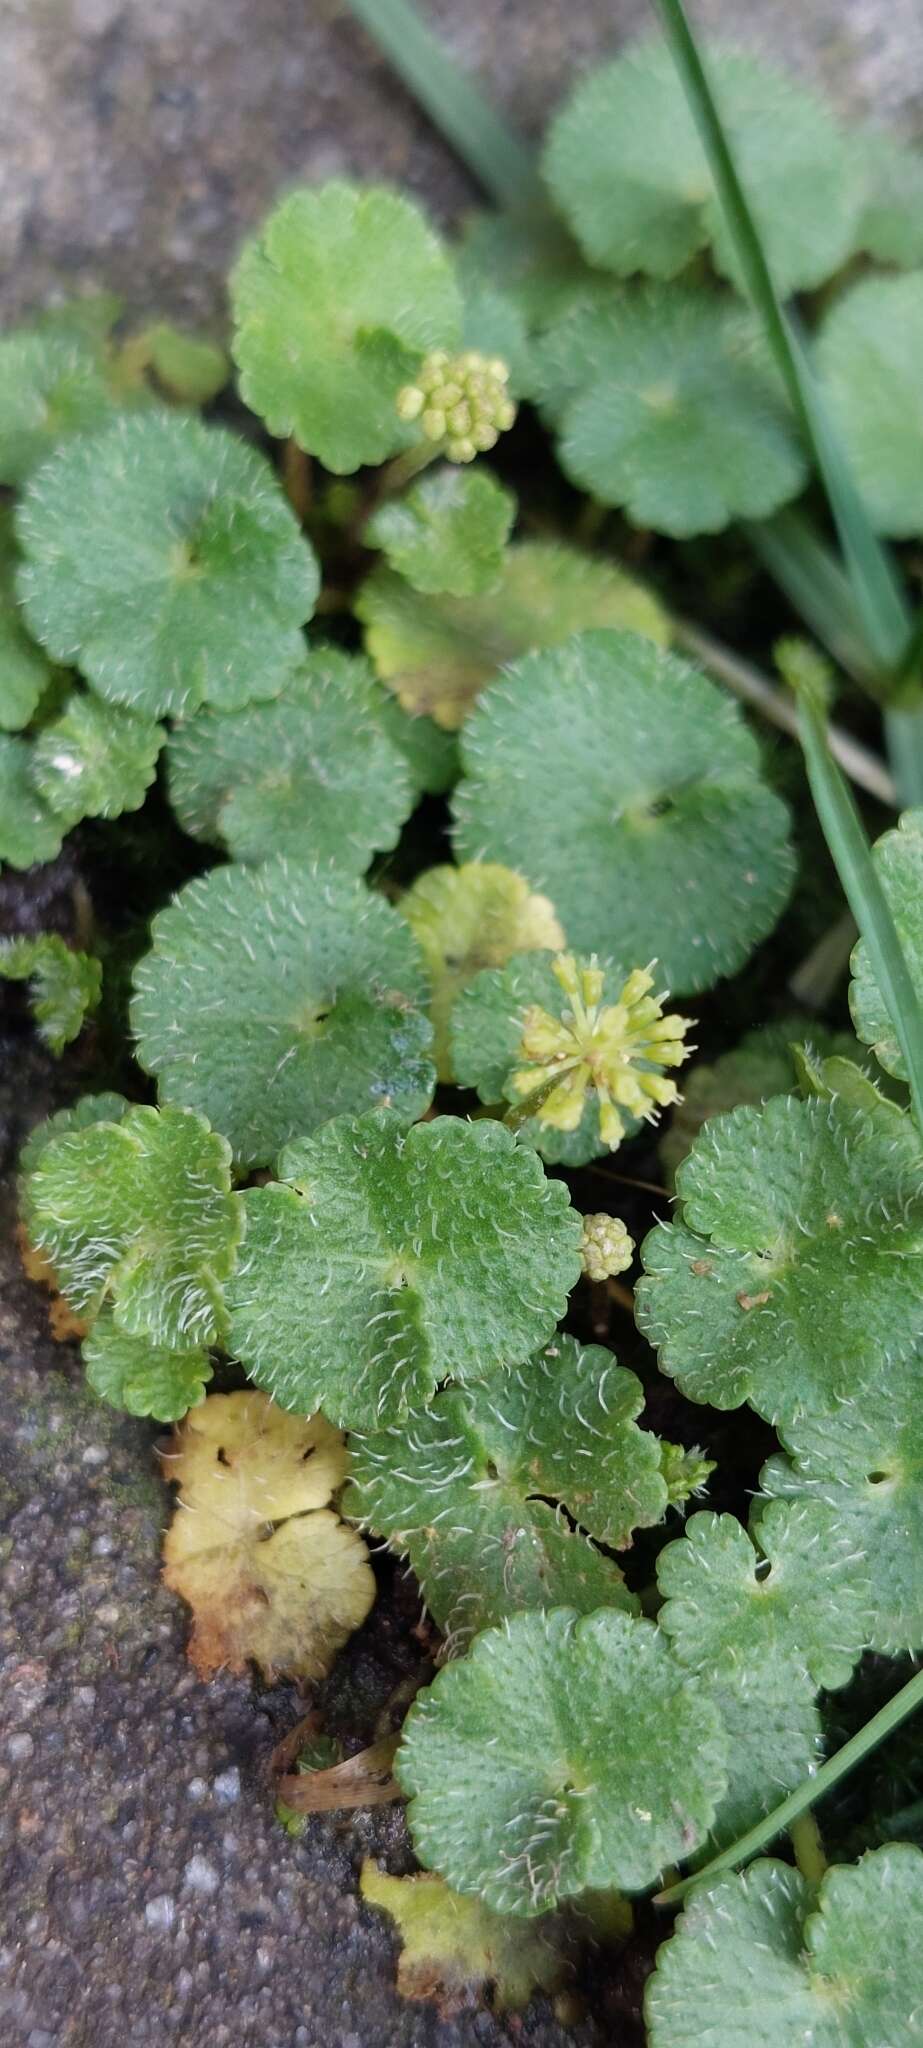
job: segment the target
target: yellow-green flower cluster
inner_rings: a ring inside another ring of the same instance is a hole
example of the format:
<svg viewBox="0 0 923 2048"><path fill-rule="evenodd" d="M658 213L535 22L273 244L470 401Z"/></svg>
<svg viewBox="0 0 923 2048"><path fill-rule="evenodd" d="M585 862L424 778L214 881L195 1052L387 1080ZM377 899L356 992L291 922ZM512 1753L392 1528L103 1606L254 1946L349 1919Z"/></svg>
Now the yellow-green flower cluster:
<svg viewBox="0 0 923 2048"><path fill-rule="evenodd" d="M599 1106L600 1133L604 1144L614 1150L626 1135L621 1110L650 1121L679 1098L677 1086L661 1070L680 1066L690 1051L683 1041L691 1020L663 1012L664 996L652 996L653 978L650 969L636 969L626 979L614 1003L604 1003L604 974L594 958L582 965L571 954L561 954L554 963L554 973L567 999L567 1007L558 1018L536 1005L526 1010L520 1052L526 1064L513 1075L513 1086L519 1096L541 1095L533 1113L540 1124L568 1132L580 1125L588 1092L595 1092Z"/></svg>
<svg viewBox="0 0 923 2048"><path fill-rule="evenodd" d="M580 1252L583 1271L591 1281L601 1282L627 1270L632 1262L635 1245L623 1221L601 1212L585 1215Z"/></svg>
<svg viewBox="0 0 923 2048"><path fill-rule="evenodd" d="M397 412L404 422L419 421L424 436L433 443L443 443L446 456L454 462L465 463L494 446L500 434L513 424L516 408L508 393L509 369L501 357L487 357L472 349L453 356L441 349L427 354L414 382L403 387L397 397Z"/></svg>

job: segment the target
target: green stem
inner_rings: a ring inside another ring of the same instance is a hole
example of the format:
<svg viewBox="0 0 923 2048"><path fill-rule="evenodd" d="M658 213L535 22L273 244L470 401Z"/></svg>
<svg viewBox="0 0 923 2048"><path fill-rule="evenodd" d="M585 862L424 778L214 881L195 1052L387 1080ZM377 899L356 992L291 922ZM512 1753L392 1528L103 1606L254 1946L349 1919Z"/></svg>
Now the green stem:
<svg viewBox="0 0 923 2048"><path fill-rule="evenodd" d="M534 155L483 96L424 23L409 0L348 0L349 6L392 63L395 70L480 183L498 204L515 209L533 208L543 200Z"/></svg>
<svg viewBox="0 0 923 2048"><path fill-rule="evenodd" d="M912 633L911 613L890 559L874 532L844 456L831 428L802 339L778 296L712 91L681 0L656 0L665 31L704 148L743 281L764 328L768 342L827 495L862 626L876 666L887 674L898 670Z"/></svg>
<svg viewBox="0 0 923 2048"><path fill-rule="evenodd" d="M682 1899L690 1888L710 1879L722 1871L736 1869L768 1846L855 1768L912 1713L923 1703L923 1674L921 1670L870 1721L812 1776L808 1778L764 1819L701 1869L657 1895L654 1904L671 1905Z"/></svg>

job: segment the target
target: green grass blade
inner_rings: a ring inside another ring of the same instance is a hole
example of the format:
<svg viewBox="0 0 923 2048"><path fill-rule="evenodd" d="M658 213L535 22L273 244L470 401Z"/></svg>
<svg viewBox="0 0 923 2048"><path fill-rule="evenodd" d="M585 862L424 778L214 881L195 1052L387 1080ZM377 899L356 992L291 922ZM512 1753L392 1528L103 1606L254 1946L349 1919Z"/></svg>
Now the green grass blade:
<svg viewBox="0 0 923 2048"><path fill-rule="evenodd" d="M420 17L410 0L347 0L350 8L392 63L395 70L481 184L500 205L522 210L543 201L534 155L458 67Z"/></svg>
<svg viewBox="0 0 923 2048"><path fill-rule="evenodd" d="M759 317L826 492L862 626L875 665L887 674L899 668L911 631L911 615L889 556L874 533L838 442L831 429L803 343L776 292L753 216L742 187L728 139L681 0L656 0L667 38L701 137L746 287Z"/></svg>
<svg viewBox="0 0 923 2048"><path fill-rule="evenodd" d="M865 1759L867 1755L923 1704L923 1672L918 1672L874 1717L813 1775L809 1777L762 1821L699 1870L656 1896L655 1903L663 1906L678 1903L690 1889L723 1871L737 1868L759 1853Z"/></svg>
<svg viewBox="0 0 923 2048"><path fill-rule="evenodd" d="M799 725L809 780L818 816L849 905L868 950L870 961L905 1061L910 1088L913 1113L919 1130L923 1133L923 1015L894 922L870 850L866 834L846 782L829 749L825 711L807 687L799 693Z"/></svg>

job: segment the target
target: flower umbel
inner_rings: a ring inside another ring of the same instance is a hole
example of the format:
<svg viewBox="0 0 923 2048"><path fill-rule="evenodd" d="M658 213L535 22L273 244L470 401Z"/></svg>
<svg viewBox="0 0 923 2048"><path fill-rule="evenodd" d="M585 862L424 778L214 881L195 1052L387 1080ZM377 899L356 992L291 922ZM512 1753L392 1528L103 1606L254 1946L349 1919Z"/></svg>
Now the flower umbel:
<svg viewBox="0 0 923 2048"><path fill-rule="evenodd" d="M509 368L500 357L487 357L473 349L454 356L440 349L427 354L414 382L403 387L397 396L397 411L403 422L419 421L424 435L431 442L444 444L444 453L452 461L464 464L495 445L500 433L512 426L517 410L507 391Z"/></svg>
<svg viewBox="0 0 923 2048"><path fill-rule="evenodd" d="M584 1224L580 1252L583 1271L591 1281L601 1282L627 1270L631 1265L635 1248L634 1242L622 1220L601 1212L584 1216Z"/></svg>
<svg viewBox="0 0 923 2048"><path fill-rule="evenodd" d="M513 1075L512 1084L519 1096L545 1093L533 1112L539 1124L570 1132L580 1124L588 1092L595 1092L599 1105L600 1133L605 1146L615 1150L626 1134L620 1108L649 1121L678 1099L677 1085L660 1070L679 1066L690 1054L683 1037L691 1021L677 1014L663 1015L664 996L652 996L653 976L650 969L636 969L626 978L615 1003L603 1004L605 974L594 957L580 965L572 954L561 954L554 963L554 973L567 998L567 1008L558 1019L537 1005L526 1010L520 1051L527 1064Z"/></svg>

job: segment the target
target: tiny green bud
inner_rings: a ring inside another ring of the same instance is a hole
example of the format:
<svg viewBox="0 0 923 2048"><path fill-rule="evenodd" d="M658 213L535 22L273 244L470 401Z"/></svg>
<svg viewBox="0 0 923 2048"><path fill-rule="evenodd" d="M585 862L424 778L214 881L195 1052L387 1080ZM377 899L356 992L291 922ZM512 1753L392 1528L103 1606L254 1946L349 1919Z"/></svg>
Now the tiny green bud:
<svg viewBox="0 0 923 2048"><path fill-rule="evenodd" d="M585 1215L580 1252L583 1271L591 1281L600 1282L626 1271L631 1265L635 1248L634 1242L622 1220L603 1213Z"/></svg>
<svg viewBox="0 0 923 2048"><path fill-rule="evenodd" d="M410 423L419 417L425 405L425 393L419 385L407 385L399 392L396 404L398 415L402 421Z"/></svg>

